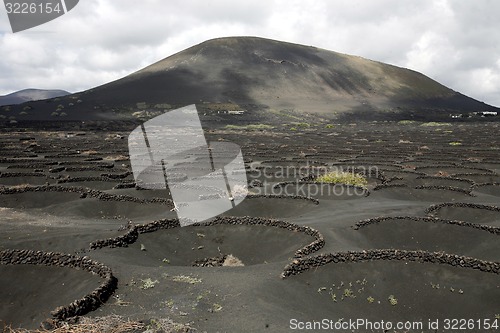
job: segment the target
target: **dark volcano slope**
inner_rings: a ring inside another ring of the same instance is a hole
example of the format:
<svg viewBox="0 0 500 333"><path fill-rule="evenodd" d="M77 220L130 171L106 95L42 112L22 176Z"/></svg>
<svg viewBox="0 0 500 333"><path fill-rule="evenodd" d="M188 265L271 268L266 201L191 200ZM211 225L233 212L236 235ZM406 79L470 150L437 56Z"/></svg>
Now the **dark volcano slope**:
<svg viewBox="0 0 500 333"><path fill-rule="evenodd" d="M71 94L71 93L63 90L54 90L32 89L25 89L23 90L17 91L6 95L0 96L0 106L6 105L19 104L29 101L33 101L59 97Z"/></svg>
<svg viewBox="0 0 500 333"><path fill-rule="evenodd" d="M422 120L429 120L452 113L494 110L498 109L458 93L415 71L318 48L253 37L232 37L210 40L194 46L162 60L126 77L90 90L53 100L30 102L31 110L15 120L35 120L134 119L133 112L142 112L151 117L172 108L192 104L198 104L206 113L229 110L246 110L248 114L268 114L273 111L292 110L299 114L312 113L328 118L340 118L353 115L362 119L377 119L412 118ZM11 114L15 116L24 106L12 107Z"/></svg>

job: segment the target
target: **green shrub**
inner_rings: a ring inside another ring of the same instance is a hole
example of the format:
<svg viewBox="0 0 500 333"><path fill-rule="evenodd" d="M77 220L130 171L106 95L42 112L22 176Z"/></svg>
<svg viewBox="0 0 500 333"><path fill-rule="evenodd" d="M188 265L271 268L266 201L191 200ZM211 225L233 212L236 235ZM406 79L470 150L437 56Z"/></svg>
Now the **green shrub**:
<svg viewBox="0 0 500 333"><path fill-rule="evenodd" d="M200 283L203 281L200 279L195 277L183 275L173 276L172 280L176 282L181 282L191 284L195 284Z"/></svg>
<svg viewBox="0 0 500 333"><path fill-rule="evenodd" d="M402 120L398 122L398 124L403 125L408 125L416 123L416 121L412 120Z"/></svg>
<svg viewBox="0 0 500 333"><path fill-rule="evenodd" d="M155 287L159 282L158 280L154 280L154 282L151 278L147 278L145 279L141 279L142 283L143 284L139 287L144 290L150 289Z"/></svg>
<svg viewBox="0 0 500 333"><path fill-rule="evenodd" d="M161 103L154 105L154 108L157 109L170 109L171 107L171 105L166 103Z"/></svg>
<svg viewBox="0 0 500 333"><path fill-rule="evenodd" d="M226 125L225 127L226 129L243 130L258 130L273 129L274 127L270 125L262 124L250 124L248 125L240 125L242 126L236 125Z"/></svg>
<svg viewBox="0 0 500 333"><path fill-rule="evenodd" d="M368 183L367 179L363 176L359 174L348 172L339 172L335 171L318 177L316 179L317 182L325 183L340 184L344 184L365 187Z"/></svg>
<svg viewBox="0 0 500 333"><path fill-rule="evenodd" d="M148 105L147 104L146 102L137 102L136 105L138 109L146 109Z"/></svg>
<svg viewBox="0 0 500 333"><path fill-rule="evenodd" d="M261 130L266 129L273 129L274 127L270 125L262 124L250 124L252 125L247 125L246 128L249 129Z"/></svg>
<svg viewBox="0 0 500 333"><path fill-rule="evenodd" d="M353 293L352 289L344 289L343 295L346 299L348 297L352 298L355 298L354 291Z"/></svg>
<svg viewBox="0 0 500 333"><path fill-rule="evenodd" d="M327 129L335 128L334 127L334 125L332 124L328 124L324 127Z"/></svg>
<svg viewBox="0 0 500 333"><path fill-rule="evenodd" d="M450 123L438 122L428 122L420 125L420 126L429 127L436 127L447 126L451 126L451 124Z"/></svg>
<svg viewBox="0 0 500 333"><path fill-rule="evenodd" d="M449 145L454 146L458 146L462 145L462 143L457 141L453 142L449 142Z"/></svg>

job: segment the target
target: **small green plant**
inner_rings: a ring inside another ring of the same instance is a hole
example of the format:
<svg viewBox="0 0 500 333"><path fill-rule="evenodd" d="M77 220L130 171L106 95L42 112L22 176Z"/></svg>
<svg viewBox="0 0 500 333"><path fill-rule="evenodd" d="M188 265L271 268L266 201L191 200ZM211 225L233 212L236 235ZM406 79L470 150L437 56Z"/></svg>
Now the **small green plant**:
<svg viewBox="0 0 500 333"><path fill-rule="evenodd" d="M412 120L402 120L398 122L398 124L403 125L408 125L416 123L416 121Z"/></svg>
<svg viewBox="0 0 500 333"><path fill-rule="evenodd" d="M324 128L329 129L334 128L334 125L332 124L328 124L324 126L326 127Z"/></svg>
<svg viewBox="0 0 500 333"><path fill-rule="evenodd" d="M24 111L23 111L18 114L21 116L29 114L28 113Z"/></svg>
<svg viewBox="0 0 500 333"><path fill-rule="evenodd" d="M51 115L53 117L59 116L59 112L52 112Z"/></svg>
<svg viewBox="0 0 500 333"><path fill-rule="evenodd" d="M449 142L449 145L454 146L458 146L462 145L462 143L457 141L453 141L455 142Z"/></svg>
<svg viewBox="0 0 500 333"><path fill-rule="evenodd" d="M148 330L153 330L155 331L160 329L161 327L160 323L155 319L151 319L148 325L147 326Z"/></svg>
<svg viewBox="0 0 500 333"><path fill-rule="evenodd" d="M170 264L170 260L166 258L163 258L162 261L163 263Z"/></svg>
<svg viewBox="0 0 500 333"><path fill-rule="evenodd" d="M183 275L173 276L172 279L173 281L186 283L193 284L201 283L203 281L200 279L195 277Z"/></svg>
<svg viewBox="0 0 500 333"><path fill-rule="evenodd" d="M495 319L499 319L500 321L500 314L495 314Z"/></svg>
<svg viewBox="0 0 500 333"><path fill-rule="evenodd" d="M394 295L390 295L388 298L389 303L393 306L397 305L398 304L398 300L396 299Z"/></svg>
<svg viewBox="0 0 500 333"><path fill-rule="evenodd" d="M222 310L222 306L220 304L214 303L212 307L213 312L218 312Z"/></svg>
<svg viewBox="0 0 500 333"><path fill-rule="evenodd" d="M367 299L368 302L370 303L374 303L375 299L371 296L370 295Z"/></svg>
<svg viewBox="0 0 500 333"><path fill-rule="evenodd" d="M295 127L291 127L290 130L293 131L297 131L297 128Z"/></svg>
<svg viewBox="0 0 500 333"><path fill-rule="evenodd" d="M451 126L451 124L450 123L440 122L428 122L420 125L420 126L429 127L436 127L447 126Z"/></svg>
<svg viewBox="0 0 500 333"><path fill-rule="evenodd" d="M351 172L332 172L318 177L317 176L316 181L322 183L343 184L356 186L365 187L368 183L367 179L362 175Z"/></svg>
<svg viewBox="0 0 500 333"><path fill-rule="evenodd" d="M151 278L147 278L145 279L141 279L142 285L139 287L144 290L150 289L155 287L159 282L158 280L154 280L154 282Z"/></svg>
<svg viewBox="0 0 500 333"><path fill-rule="evenodd" d="M269 130L274 128L273 126L265 124L250 124L248 125L240 125L242 126L236 125L226 125L225 129L242 130Z"/></svg>
<svg viewBox="0 0 500 333"><path fill-rule="evenodd" d="M67 116L67 113L66 112L62 112L58 115L61 117L63 117Z"/></svg>
<svg viewBox="0 0 500 333"><path fill-rule="evenodd" d="M344 290L343 295L346 299L348 297L353 298L357 297L355 296L353 291L351 290L353 289L349 289L347 288L345 289Z"/></svg>
<svg viewBox="0 0 500 333"><path fill-rule="evenodd" d="M147 107L147 103L145 102L137 102L136 105L138 109L146 109Z"/></svg>
<svg viewBox="0 0 500 333"><path fill-rule="evenodd" d="M170 109L171 107L171 105L166 103L161 103L154 105L154 108L157 109Z"/></svg>

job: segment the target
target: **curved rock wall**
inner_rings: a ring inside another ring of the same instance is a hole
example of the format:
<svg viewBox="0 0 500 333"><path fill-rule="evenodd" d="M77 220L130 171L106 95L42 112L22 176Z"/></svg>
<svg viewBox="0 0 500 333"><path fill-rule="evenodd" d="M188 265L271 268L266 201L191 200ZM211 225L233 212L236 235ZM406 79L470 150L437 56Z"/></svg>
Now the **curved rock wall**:
<svg viewBox="0 0 500 333"><path fill-rule="evenodd" d="M424 263L443 264L462 268L475 269L485 272L500 274L500 263L481 260L475 258L456 255L439 252L397 250L393 249L378 249L374 250L368 250L356 252L346 252L323 254L317 256L293 260L295 261L285 267L281 277L284 278L299 274L310 269L322 266L332 262L335 263L361 262L380 260L389 260L408 261Z"/></svg>
<svg viewBox="0 0 500 333"><path fill-rule="evenodd" d="M115 290L117 286L117 279L114 277L110 268L102 264L84 257L80 257L72 255L55 252L47 252L28 250L8 250L0 251L0 264L5 265L13 265L26 264L65 267L81 269L99 276L104 279L100 286L89 294L80 299L74 301L70 304L65 306L61 306L50 312L55 320L63 320L72 317L85 314L96 309L108 299Z"/></svg>

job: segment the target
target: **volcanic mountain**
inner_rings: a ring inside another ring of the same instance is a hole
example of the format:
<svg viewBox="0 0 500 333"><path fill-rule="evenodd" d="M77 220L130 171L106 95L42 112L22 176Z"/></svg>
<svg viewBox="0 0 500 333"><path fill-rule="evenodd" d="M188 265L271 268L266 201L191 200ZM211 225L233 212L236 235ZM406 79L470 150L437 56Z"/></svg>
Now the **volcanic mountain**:
<svg viewBox="0 0 500 333"><path fill-rule="evenodd" d="M497 111L498 109L458 93L418 72L354 56L312 47L253 37L233 37L209 40L180 52L116 81L79 93L64 97L57 101L34 102L29 104L32 109L24 118L47 120L124 119L138 117L149 117L175 107L196 104L205 110L204 114L241 110L252 119L265 119L270 113L291 112L295 114L312 114L325 118L400 119L434 120L449 117L450 113L482 111Z"/></svg>
<svg viewBox="0 0 500 333"><path fill-rule="evenodd" d="M0 97L0 106L5 105L20 104L29 101L43 100L46 99L59 97L71 94L72 93L62 90L55 90L33 89L25 89L1 96Z"/></svg>

